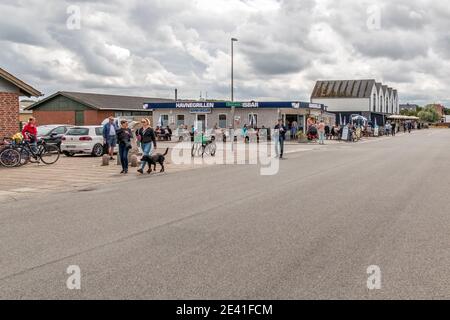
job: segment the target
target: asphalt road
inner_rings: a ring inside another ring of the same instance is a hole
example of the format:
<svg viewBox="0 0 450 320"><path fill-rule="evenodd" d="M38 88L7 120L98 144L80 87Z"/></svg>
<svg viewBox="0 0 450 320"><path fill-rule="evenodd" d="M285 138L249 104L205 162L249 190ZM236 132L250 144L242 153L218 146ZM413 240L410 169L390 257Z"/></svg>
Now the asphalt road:
<svg viewBox="0 0 450 320"><path fill-rule="evenodd" d="M381 299L450 298L450 130L429 130L368 143L326 146L322 149L288 155L289 159L282 162L279 174L272 176L260 176L258 166L217 166L198 170L134 179L117 180L116 184L84 192L54 194L38 200L28 200L3 204L0 209L0 298L5 299L99 299L103 298L134 299ZM78 265L81 269L81 290L67 290L68 265ZM377 265L381 270L381 289L370 291L367 287L367 267Z"/></svg>

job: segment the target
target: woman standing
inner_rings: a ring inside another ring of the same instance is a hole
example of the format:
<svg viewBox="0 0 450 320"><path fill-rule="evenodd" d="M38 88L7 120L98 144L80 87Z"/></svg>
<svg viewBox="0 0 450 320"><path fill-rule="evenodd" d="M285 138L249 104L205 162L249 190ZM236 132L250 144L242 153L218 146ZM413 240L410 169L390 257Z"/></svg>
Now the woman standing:
<svg viewBox="0 0 450 320"><path fill-rule="evenodd" d="M325 124L323 120L320 120L320 121L317 128L318 129L319 139L319 144L324 145L325 143Z"/></svg>
<svg viewBox="0 0 450 320"><path fill-rule="evenodd" d="M138 130L138 135L137 139L140 141L144 158L145 156L149 157L153 151L152 147L156 148L156 138L154 130L150 126L150 122L147 118L141 120L142 128ZM141 161L141 168L137 171L143 175L147 161ZM150 173L150 163L149 168L148 173Z"/></svg>
<svg viewBox="0 0 450 320"><path fill-rule="evenodd" d="M132 133L130 129L128 127L128 123L125 119L120 122L121 126L117 131L117 139L119 146L119 154L122 167L122 171L121 174L127 174L128 172L128 153L132 146L131 145L131 141Z"/></svg>

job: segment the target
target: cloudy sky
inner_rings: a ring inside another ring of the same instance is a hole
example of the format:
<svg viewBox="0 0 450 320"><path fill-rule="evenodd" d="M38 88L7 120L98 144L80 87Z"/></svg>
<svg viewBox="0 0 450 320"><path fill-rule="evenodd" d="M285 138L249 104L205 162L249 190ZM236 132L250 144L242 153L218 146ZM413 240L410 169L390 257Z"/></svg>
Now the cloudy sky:
<svg viewBox="0 0 450 320"><path fill-rule="evenodd" d="M450 7L447 1L415 0L339 0L111 0L105 1L23 0L2 0L0 4L0 67L4 68L48 95L60 90L150 96L172 98L174 88L178 88L180 98L198 98L201 92L208 92L208 98L230 99L230 37L240 39L235 45L235 100L242 100L308 100L316 79L376 79L399 89L401 101L422 104L432 102L450 103Z"/></svg>

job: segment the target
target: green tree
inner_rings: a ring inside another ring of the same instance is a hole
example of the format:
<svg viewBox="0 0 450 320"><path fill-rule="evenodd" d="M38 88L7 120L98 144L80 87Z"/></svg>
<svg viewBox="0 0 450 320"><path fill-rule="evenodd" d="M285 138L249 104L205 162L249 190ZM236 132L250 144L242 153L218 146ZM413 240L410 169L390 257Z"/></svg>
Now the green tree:
<svg viewBox="0 0 450 320"><path fill-rule="evenodd" d="M426 106L422 111L418 112L418 114L417 116L423 121L431 123L436 123L440 121L440 116L438 112L436 111L434 107L430 106Z"/></svg>

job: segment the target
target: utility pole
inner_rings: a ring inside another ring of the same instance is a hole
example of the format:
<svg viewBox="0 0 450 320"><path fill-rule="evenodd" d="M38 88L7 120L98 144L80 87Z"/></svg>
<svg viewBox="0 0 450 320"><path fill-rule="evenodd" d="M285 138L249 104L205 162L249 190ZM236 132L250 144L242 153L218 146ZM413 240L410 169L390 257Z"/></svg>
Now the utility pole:
<svg viewBox="0 0 450 320"><path fill-rule="evenodd" d="M239 40L235 38L231 38L231 102L234 102L234 42L236 42ZM235 107L233 103L231 108L232 120L232 125L233 131L235 128Z"/></svg>

